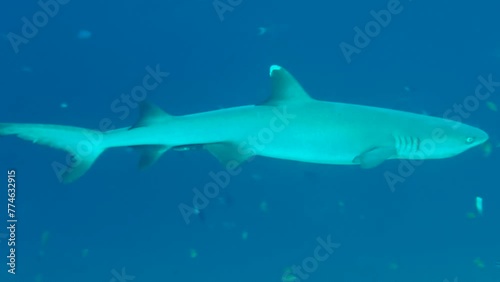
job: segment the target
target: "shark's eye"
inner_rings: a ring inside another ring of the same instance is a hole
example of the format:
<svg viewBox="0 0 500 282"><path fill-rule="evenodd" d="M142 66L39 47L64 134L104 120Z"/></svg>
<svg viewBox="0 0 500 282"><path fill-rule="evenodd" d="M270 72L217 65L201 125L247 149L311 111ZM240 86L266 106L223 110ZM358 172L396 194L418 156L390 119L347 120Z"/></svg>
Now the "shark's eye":
<svg viewBox="0 0 500 282"><path fill-rule="evenodd" d="M473 143L475 139L473 137L469 137L467 138L466 139L466 143L469 144Z"/></svg>

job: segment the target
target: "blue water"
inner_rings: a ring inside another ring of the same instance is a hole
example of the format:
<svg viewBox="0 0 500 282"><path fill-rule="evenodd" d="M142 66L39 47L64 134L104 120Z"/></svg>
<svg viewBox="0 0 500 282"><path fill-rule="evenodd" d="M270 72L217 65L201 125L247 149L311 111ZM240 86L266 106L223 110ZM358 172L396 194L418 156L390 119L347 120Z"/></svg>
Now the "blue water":
<svg viewBox="0 0 500 282"><path fill-rule="evenodd" d="M7 272L10 248L5 237L0 237L0 281L46 282L117 281L312 281L385 281L500 281L500 197L498 176L499 160L499 113L491 109L500 102L498 87L462 120L489 132L493 149L488 155L481 146L451 159L425 162L391 192L383 172L397 172L399 161L389 161L374 169L308 164L260 158L248 163L208 205L186 223L178 208L181 203L192 205L194 191L211 182L210 172L219 172L223 167L207 152L168 152L152 167L141 172L136 169L137 154L126 149L112 149L103 154L85 176L70 185L60 183L50 164L64 161L65 153L10 137L0 138L0 161L4 186L0 198L0 234L7 235L7 170L16 169L16 275ZM269 66L276 63L287 68L313 97L324 100L371 105L439 116L474 95L480 76L500 82L499 3L489 0L480 2L390 1L229 1L214 2L206 0L176 1L59 1L46 19L41 5L34 1L8 1L0 11L0 121L63 124L98 129L103 118L116 127L129 126L138 119L139 109L129 107L130 112L112 110L113 102L142 83L148 67L168 73L147 95L147 99L175 116L264 101L270 94ZM392 9L391 19L371 31L373 37L348 58L339 47L342 41L355 47L355 26L363 30L375 17L369 12L388 8ZM32 24L34 15L39 26L23 35L23 16ZM484 214L479 215L475 205L476 197L483 198ZM321 251L321 261L314 257L316 249ZM330 240L332 244L327 250L322 242Z"/></svg>

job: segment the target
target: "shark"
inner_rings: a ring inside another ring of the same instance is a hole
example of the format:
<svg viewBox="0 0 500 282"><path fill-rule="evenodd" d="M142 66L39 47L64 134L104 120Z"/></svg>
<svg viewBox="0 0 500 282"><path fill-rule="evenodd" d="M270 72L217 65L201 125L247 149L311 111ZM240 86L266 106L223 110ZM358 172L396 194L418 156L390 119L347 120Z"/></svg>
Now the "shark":
<svg viewBox="0 0 500 282"><path fill-rule="evenodd" d="M140 106L141 116L133 126L110 130L99 130L63 125L27 123L0 123L0 135L14 135L25 140L67 151L66 163L54 168L62 182L68 183L76 180L86 173L100 155L109 148L124 147L136 148L140 152L139 167L144 168L153 164L168 150L183 151L201 149L211 153L228 167L235 168L257 156L311 163L334 165L358 165L364 168L375 168L387 160L396 159L421 160L451 158L485 142L490 138L487 133L478 128L453 120L390 109L361 105L324 101L312 98L295 78L283 67L273 64L269 70L271 85L271 96L261 103L177 116L171 115L149 102L142 102Z"/></svg>

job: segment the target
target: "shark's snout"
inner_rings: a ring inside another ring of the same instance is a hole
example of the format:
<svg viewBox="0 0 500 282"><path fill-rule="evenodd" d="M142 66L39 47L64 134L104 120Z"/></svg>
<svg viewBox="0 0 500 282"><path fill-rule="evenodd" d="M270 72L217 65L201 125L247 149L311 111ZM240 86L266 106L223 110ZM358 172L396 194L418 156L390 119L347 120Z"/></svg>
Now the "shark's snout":
<svg viewBox="0 0 500 282"><path fill-rule="evenodd" d="M480 132L478 135L477 140L478 144L482 144L487 141L489 140L489 136L485 131L481 130L479 130Z"/></svg>
<svg viewBox="0 0 500 282"><path fill-rule="evenodd" d="M466 137L467 143L472 146L477 146L482 144L489 140L489 135L484 131L480 129L475 127L471 127L471 130L468 131Z"/></svg>

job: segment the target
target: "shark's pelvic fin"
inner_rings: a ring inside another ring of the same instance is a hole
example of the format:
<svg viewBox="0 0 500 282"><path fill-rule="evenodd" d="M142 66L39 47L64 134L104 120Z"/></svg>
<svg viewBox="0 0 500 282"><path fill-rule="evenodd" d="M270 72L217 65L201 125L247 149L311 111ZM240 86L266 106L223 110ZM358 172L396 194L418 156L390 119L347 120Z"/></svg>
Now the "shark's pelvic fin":
<svg viewBox="0 0 500 282"><path fill-rule="evenodd" d="M238 165L241 164L254 156L251 151L238 148L238 146L234 144L230 143L215 143L213 144L208 144L204 145L204 149L208 150L212 155L216 157L219 161L225 165L231 162L236 162Z"/></svg>
<svg viewBox="0 0 500 282"><path fill-rule="evenodd" d="M304 103L313 100L300 84L286 69L276 65L272 65L270 68L270 75L272 82L272 93L269 99L260 105L267 105L276 106L288 104L293 103Z"/></svg>
<svg viewBox="0 0 500 282"><path fill-rule="evenodd" d="M396 149L389 147L377 147L363 153L356 157L353 161L355 163L359 163L362 168L371 168L375 167L379 165L396 154Z"/></svg>
<svg viewBox="0 0 500 282"><path fill-rule="evenodd" d="M147 101L140 103L140 118L129 130L140 127L143 127L151 125L163 123L174 118L173 116L167 113L157 106Z"/></svg>
<svg viewBox="0 0 500 282"><path fill-rule="evenodd" d="M156 162L169 148L168 146L158 145L144 145L142 146L133 146L133 148L138 150L141 154L138 165L139 169L144 169L150 166Z"/></svg>

